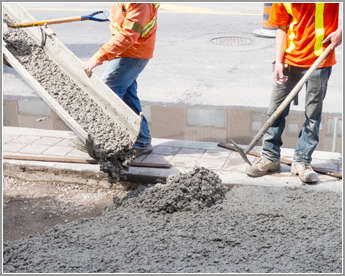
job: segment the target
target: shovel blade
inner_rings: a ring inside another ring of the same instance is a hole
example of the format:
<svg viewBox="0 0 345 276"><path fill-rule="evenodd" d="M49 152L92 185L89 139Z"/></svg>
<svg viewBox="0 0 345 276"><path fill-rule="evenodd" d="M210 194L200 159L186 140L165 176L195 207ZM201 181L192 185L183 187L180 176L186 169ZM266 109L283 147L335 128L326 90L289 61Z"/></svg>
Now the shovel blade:
<svg viewBox="0 0 345 276"><path fill-rule="evenodd" d="M243 149L236 144L233 140L231 140L237 150L246 163L247 163L251 166L252 165L250 161L248 159L246 154Z"/></svg>

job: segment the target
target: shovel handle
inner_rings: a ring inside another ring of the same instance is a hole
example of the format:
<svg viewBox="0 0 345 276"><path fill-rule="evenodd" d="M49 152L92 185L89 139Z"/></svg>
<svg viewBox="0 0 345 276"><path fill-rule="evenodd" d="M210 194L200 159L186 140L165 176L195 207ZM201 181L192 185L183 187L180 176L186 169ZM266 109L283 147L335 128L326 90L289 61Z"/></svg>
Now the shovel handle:
<svg viewBox="0 0 345 276"><path fill-rule="evenodd" d="M20 28L37 26L41 26L45 24L49 25L54 24L65 23L78 21L82 21L89 20L101 22L109 21L108 16L109 18L109 13L105 10L103 11L97 11L89 15L85 16L80 16L64 18L47 20L37 21L20 24L10 24L9 26L13 28ZM106 18L104 19L98 18L93 16L103 13L104 14Z"/></svg>
<svg viewBox="0 0 345 276"><path fill-rule="evenodd" d="M310 68L284 100L276 110L271 116L258 133L253 139L252 141L247 148L246 147L245 154L246 154L252 150L252 149L256 144L263 136L266 132L272 125L279 116L283 111L291 102L299 92L301 88L304 84L309 78L311 74L315 71L322 61L324 60L331 50L331 43L326 49L318 58Z"/></svg>
<svg viewBox="0 0 345 276"><path fill-rule="evenodd" d="M15 28L20 28L37 26L41 26L45 24L49 25L52 24L64 23L77 21L81 21L82 16L76 16L78 17L73 17L57 19L46 20L30 22L21 24L11 24L10 27Z"/></svg>

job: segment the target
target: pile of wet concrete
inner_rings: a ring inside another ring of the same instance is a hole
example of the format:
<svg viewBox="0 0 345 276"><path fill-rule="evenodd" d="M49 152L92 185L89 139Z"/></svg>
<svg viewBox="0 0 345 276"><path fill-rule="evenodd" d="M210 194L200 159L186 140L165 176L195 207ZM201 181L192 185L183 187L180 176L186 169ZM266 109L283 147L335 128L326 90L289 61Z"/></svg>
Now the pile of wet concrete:
<svg viewBox="0 0 345 276"><path fill-rule="evenodd" d="M69 114L86 132L90 134L94 140L94 150L101 164L100 168L103 172L108 173L108 179L110 183L117 183L122 172L128 170L131 162L135 159L134 150L132 147L136 139L127 129L119 124L103 112L102 108L95 103L67 74L60 69L58 65L51 60L45 52L23 29L17 28L9 28L9 31L3 34L3 40L7 43L7 48L12 54L24 67L42 86ZM4 14L4 19L10 23L17 23L6 14Z"/></svg>
<svg viewBox="0 0 345 276"><path fill-rule="evenodd" d="M114 203L107 207L106 211L114 210L120 206L127 207L131 206L133 207L142 208L149 212L173 213L180 211L197 211L206 207L210 207L222 201L225 195L224 189L221 183L221 180L218 175L211 171L202 167L198 167L188 173L178 173L168 177L165 184L158 183L155 185L141 186L137 189L129 192L122 198L114 198Z"/></svg>
<svg viewBox="0 0 345 276"><path fill-rule="evenodd" d="M171 176L166 184L159 184L148 187L141 187L121 199L115 198L113 204L105 209L102 216L92 219L82 219L63 225L57 225L46 233L13 242L5 242L3 246L3 271L7 273L193 273L342 273L342 197L340 193L304 188L288 188L236 185L224 189L217 175L205 168L196 168L188 173Z"/></svg>

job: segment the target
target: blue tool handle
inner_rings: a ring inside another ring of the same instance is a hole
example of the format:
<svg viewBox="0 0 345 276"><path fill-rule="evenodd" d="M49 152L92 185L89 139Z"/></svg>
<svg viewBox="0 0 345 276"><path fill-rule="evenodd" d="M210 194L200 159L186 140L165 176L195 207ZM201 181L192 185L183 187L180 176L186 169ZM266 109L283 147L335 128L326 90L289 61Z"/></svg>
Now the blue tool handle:
<svg viewBox="0 0 345 276"><path fill-rule="evenodd" d="M107 11L97 11L87 16L81 16L81 21L88 20L90 20L102 22L109 21L109 15ZM103 19L94 17L94 15L101 14L99 13L104 13L106 17L106 19Z"/></svg>

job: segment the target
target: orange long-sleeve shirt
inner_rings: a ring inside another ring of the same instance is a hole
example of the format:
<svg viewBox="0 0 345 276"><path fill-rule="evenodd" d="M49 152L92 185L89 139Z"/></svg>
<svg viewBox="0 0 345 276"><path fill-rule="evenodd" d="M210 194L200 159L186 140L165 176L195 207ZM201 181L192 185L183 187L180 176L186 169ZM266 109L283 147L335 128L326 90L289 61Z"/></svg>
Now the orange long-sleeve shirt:
<svg viewBox="0 0 345 276"><path fill-rule="evenodd" d="M139 33L129 28L123 26L125 19L138 24L143 27L153 20L154 17L157 16L158 8L155 7L153 3L130 3L126 10L121 3L113 3L109 18L110 22L110 28L113 34L116 29L115 25L117 24L122 28L114 35L113 35L109 42L105 43L93 57L99 65L108 60L112 60L118 57L124 57L146 59L152 59L156 39L157 19L152 29L148 33L143 36Z"/></svg>

